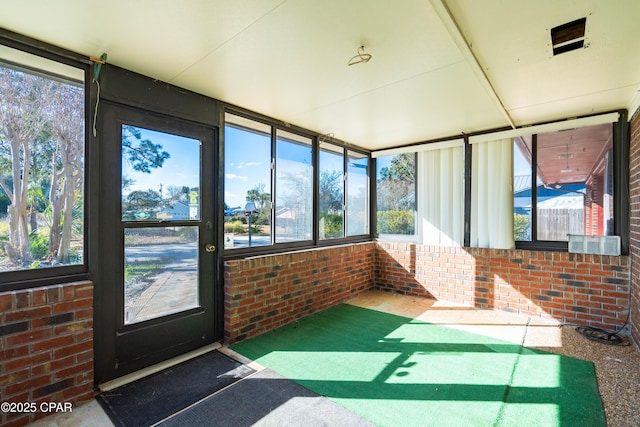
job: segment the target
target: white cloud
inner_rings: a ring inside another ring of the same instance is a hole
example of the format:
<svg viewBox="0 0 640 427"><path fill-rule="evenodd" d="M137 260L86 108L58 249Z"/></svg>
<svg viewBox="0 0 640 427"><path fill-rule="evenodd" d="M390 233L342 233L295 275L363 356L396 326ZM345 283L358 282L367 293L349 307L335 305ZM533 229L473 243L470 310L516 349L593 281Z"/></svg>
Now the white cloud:
<svg viewBox="0 0 640 427"><path fill-rule="evenodd" d="M261 163L259 162L245 162L247 163L241 162L243 163L235 164L234 165L235 167L239 169L243 168L244 167L253 167L261 165Z"/></svg>
<svg viewBox="0 0 640 427"><path fill-rule="evenodd" d="M248 179L248 177L247 176L232 174L233 173L228 173L224 176L228 179L235 179L243 181L247 181Z"/></svg>

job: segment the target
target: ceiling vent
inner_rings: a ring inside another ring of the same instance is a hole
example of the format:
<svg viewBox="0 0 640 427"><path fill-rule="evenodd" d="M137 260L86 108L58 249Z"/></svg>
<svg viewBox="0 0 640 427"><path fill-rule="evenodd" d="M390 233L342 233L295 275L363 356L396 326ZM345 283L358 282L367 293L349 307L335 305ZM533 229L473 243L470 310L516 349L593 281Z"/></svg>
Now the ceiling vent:
<svg viewBox="0 0 640 427"><path fill-rule="evenodd" d="M585 47L585 31L586 17L552 28L551 31L551 36L553 47L553 56L557 55Z"/></svg>

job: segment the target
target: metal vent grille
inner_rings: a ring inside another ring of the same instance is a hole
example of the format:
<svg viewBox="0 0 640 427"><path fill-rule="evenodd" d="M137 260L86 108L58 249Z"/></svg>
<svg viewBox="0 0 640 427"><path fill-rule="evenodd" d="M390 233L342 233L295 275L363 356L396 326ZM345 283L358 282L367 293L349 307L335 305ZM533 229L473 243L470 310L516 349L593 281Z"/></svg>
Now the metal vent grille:
<svg viewBox="0 0 640 427"><path fill-rule="evenodd" d="M615 256L620 255L621 251L620 246L620 236L600 236L578 235L569 234L568 252L573 253L609 255Z"/></svg>
<svg viewBox="0 0 640 427"><path fill-rule="evenodd" d="M551 36L554 56L560 54L585 47L585 36L586 18L581 18L574 21L555 27L551 29Z"/></svg>

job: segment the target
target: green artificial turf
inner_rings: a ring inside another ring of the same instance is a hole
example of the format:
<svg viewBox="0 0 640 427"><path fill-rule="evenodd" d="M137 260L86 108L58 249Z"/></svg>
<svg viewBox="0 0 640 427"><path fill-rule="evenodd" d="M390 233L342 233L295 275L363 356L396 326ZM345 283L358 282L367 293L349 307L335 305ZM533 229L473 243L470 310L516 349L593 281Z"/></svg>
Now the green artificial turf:
<svg viewBox="0 0 640 427"><path fill-rule="evenodd" d="M380 426L605 426L605 420L592 363L524 347L484 336L372 310L342 304L233 346L233 350L328 398Z"/></svg>

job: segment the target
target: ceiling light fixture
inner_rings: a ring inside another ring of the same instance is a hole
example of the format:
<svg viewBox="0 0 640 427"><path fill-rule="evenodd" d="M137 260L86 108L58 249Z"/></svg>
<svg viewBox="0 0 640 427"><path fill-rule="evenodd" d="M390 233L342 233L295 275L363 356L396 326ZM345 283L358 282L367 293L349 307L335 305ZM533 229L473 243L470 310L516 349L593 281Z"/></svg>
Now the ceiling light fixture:
<svg viewBox="0 0 640 427"><path fill-rule="evenodd" d="M370 54L364 53L364 46L360 46L357 51L357 54L351 58L348 62L348 66L350 66L361 63L365 63L369 61L372 57L372 55Z"/></svg>
<svg viewBox="0 0 640 427"><path fill-rule="evenodd" d="M569 146L567 143L566 150L566 156L565 154L566 160L566 165L565 169L563 169L562 168L561 173L569 173L573 172L569 165L569 158L572 157L569 153ZM571 140L572 142L572 138L571 136Z"/></svg>

